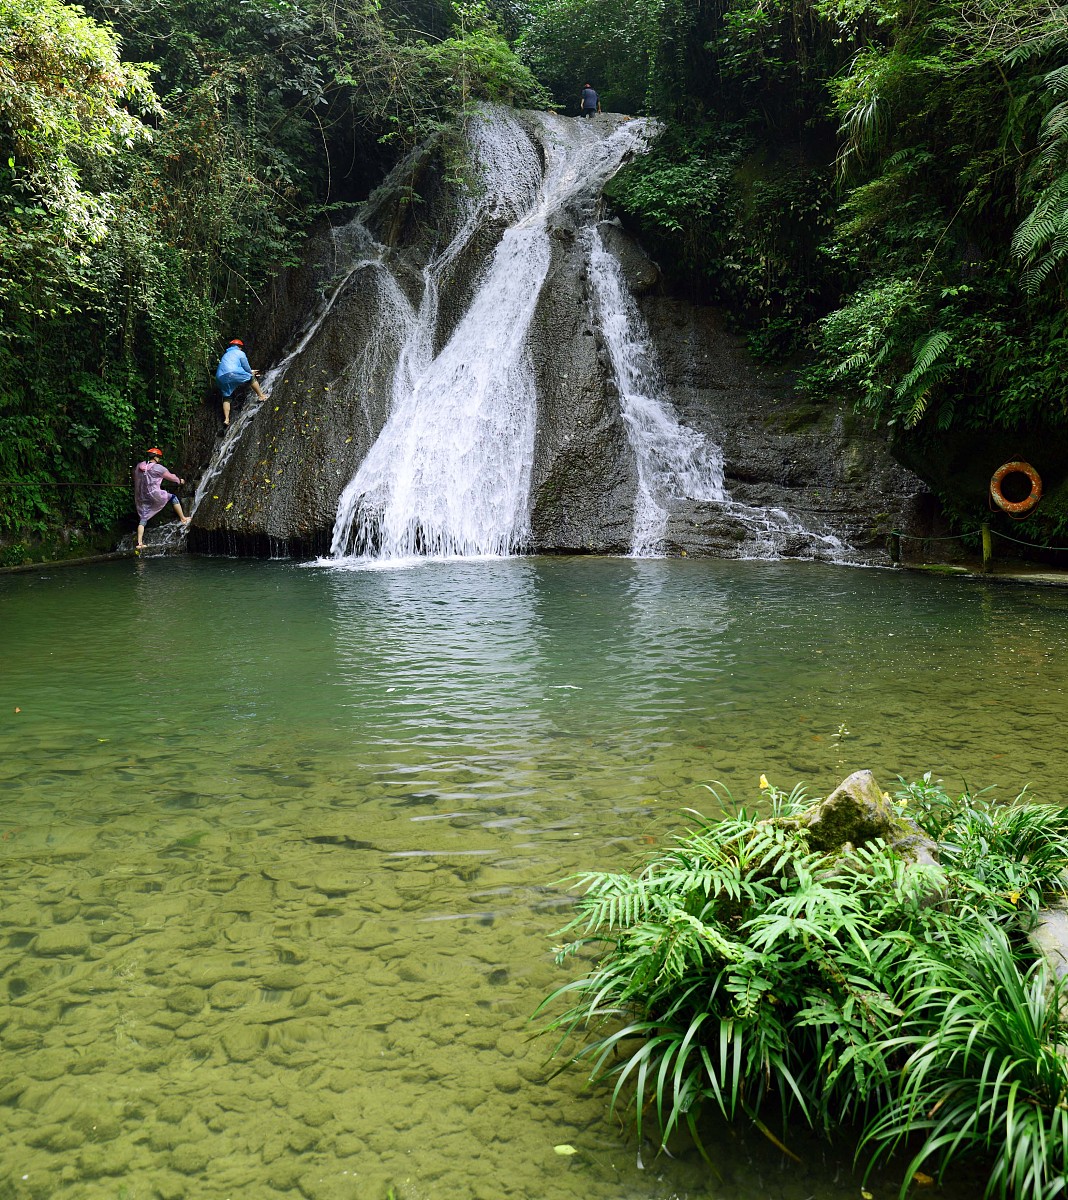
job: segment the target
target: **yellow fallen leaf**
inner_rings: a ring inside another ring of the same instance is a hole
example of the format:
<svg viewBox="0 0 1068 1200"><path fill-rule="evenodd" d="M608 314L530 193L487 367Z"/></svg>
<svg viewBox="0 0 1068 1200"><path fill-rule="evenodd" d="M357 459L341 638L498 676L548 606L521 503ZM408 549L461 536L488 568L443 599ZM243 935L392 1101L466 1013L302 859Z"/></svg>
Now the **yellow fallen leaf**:
<svg viewBox="0 0 1068 1200"><path fill-rule="evenodd" d="M919 1187L928 1187L934 1184L934 1177L918 1171L912 1175L913 1182Z"/></svg>
<svg viewBox="0 0 1068 1200"><path fill-rule="evenodd" d="M562 1156L571 1156L576 1154L577 1152L576 1148L569 1144L558 1144L553 1147L555 1154Z"/></svg>

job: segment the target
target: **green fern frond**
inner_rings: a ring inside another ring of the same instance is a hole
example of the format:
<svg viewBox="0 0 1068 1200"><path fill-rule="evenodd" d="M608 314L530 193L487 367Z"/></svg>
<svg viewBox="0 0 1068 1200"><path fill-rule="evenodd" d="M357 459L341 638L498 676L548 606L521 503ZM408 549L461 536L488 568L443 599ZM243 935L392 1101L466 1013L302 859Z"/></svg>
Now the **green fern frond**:
<svg viewBox="0 0 1068 1200"><path fill-rule="evenodd" d="M1015 230L1011 243L1012 254L1022 263L1021 285L1026 294L1036 294L1048 276L1068 260L1068 101L1062 100L1050 109L1042 124L1042 146L1025 179L1025 184L1037 189L1032 209ZM1052 96L1068 96L1068 64L1047 74L1044 83Z"/></svg>
<svg viewBox="0 0 1068 1200"><path fill-rule="evenodd" d="M1043 82L1053 95L1068 95L1068 65L1064 65L1053 70L1045 76Z"/></svg>
<svg viewBox="0 0 1068 1200"><path fill-rule="evenodd" d="M1021 287L1027 295L1034 295L1039 291L1043 283L1058 264L1052 258L1046 257L1024 272L1021 278Z"/></svg>
<svg viewBox="0 0 1068 1200"><path fill-rule="evenodd" d="M1061 102L1050 110L1043 121L1042 130L1044 137L1049 140L1059 139L1063 136L1068 125L1068 102Z"/></svg>
<svg viewBox="0 0 1068 1200"><path fill-rule="evenodd" d="M856 352L835 367L830 373L830 379L837 379L849 374L862 367L870 365L871 361L870 356L862 352Z"/></svg>
<svg viewBox="0 0 1068 1200"><path fill-rule="evenodd" d="M895 391L896 399L910 402L903 416L903 423L906 428L914 427L925 413L931 389L946 372L948 365L943 360L944 353L953 342L952 334L940 330L932 333L914 348L914 361L911 370L900 380Z"/></svg>

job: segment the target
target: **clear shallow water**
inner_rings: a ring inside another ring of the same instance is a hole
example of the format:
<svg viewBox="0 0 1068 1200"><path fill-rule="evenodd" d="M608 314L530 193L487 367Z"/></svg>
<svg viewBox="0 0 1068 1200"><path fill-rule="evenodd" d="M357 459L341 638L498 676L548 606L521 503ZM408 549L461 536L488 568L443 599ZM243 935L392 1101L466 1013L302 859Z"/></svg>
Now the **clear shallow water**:
<svg viewBox="0 0 1068 1200"><path fill-rule="evenodd" d="M821 796L851 770L869 766L885 786L926 771L1010 798L1029 782L1040 799L1062 801L1068 709L1068 594L807 564L676 560L514 559L363 572L187 558L0 577L0 1197L308 1197L312 1200L498 1197L754 1200L857 1197L847 1148L800 1146L806 1166L786 1164L764 1140L714 1134L719 1178L686 1154L637 1166L635 1148L576 1072L545 1082L546 1041L528 1042L530 1012L565 976L551 959L552 936L569 912L561 878L585 868L623 868L685 821L679 810L712 805L700 782L716 778L751 802L760 772L784 788L803 778ZM892 1173L868 1186L879 1200L897 1190Z"/></svg>

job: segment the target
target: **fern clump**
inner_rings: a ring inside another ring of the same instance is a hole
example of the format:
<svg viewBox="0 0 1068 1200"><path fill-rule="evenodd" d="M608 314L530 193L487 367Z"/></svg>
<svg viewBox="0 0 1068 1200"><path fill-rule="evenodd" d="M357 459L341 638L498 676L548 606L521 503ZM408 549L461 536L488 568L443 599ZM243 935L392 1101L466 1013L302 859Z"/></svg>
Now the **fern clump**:
<svg viewBox="0 0 1068 1200"><path fill-rule="evenodd" d="M908 838L872 837L831 850L812 847L818 818L799 787L788 795L766 787L771 814L738 809L715 821L692 812L694 826L635 873L589 873L576 881L583 894L558 960L586 961L587 970L543 1001L539 1014L563 1000L570 1006L549 1023L572 1062L586 1063L593 1081L613 1081L612 1103L631 1104L638 1137L654 1126L661 1147L683 1125L700 1141L699 1117L709 1109L730 1120L743 1115L769 1135L799 1118L825 1133L842 1126L867 1128L860 1144L872 1159L908 1144L915 1152L905 1182L922 1166L937 1171L971 1151L994 1157L988 1195L1050 1199L1063 1194L1068 1161L1068 1058L1059 1042L1059 989L1026 937L1041 905L1068 892L1068 810L1023 802L999 807L969 793L954 799L928 777L882 799L893 828L912 830L935 854L910 854Z"/></svg>

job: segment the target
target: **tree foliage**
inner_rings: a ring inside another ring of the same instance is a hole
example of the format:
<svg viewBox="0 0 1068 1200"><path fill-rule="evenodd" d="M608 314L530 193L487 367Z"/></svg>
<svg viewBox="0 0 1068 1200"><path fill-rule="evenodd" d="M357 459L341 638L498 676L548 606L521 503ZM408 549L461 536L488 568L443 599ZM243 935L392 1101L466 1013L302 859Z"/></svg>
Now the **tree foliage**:
<svg viewBox="0 0 1068 1200"><path fill-rule="evenodd" d="M521 47L562 101L569 101L578 77L590 73L610 106L652 112L668 123L655 153L633 164L610 185L613 202L641 231L663 266L697 298L725 304L761 355L793 361L814 398L842 396L903 439L995 427L1007 430L1068 425L1061 379L1068 367L1065 333L1065 272L1068 258L1068 6L1053 0L929 0L705 0L677 20L671 5L542 0Z"/></svg>
<svg viewBox="0 0 1068 1200"><path fill-rule="evenodd" d="M279 268L296 262L308 227L330 206L363 198L399 152L450 123L466 105L480 98L542 104L547 96L510 49L491 6L445 0L251 0L224 8L204 0L88 0L83 9L51 0L0 0L0 416L0 535L44 535L64 523L107 528L127 509L129 468L145 443L179 444L190 410L206 393L218 348L244 323Z"/></svg>
<svg viewBox="0 0 1068 1200"><path fill-rule="evenodd" d="M151 132L138 116L158 114L160 108L144 67L122 63L116 37L77 10L53 0L1 0L0 13L0 199L4 209L0 233L0 293L7 311L42 317L72 304L71 287L84 286L83 272L89 249L103 238L114 215L114 197L108 192L112 162L120 153L148 140Z"/></svg>

